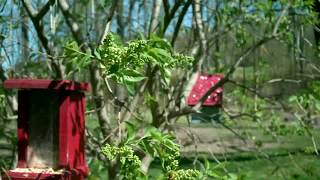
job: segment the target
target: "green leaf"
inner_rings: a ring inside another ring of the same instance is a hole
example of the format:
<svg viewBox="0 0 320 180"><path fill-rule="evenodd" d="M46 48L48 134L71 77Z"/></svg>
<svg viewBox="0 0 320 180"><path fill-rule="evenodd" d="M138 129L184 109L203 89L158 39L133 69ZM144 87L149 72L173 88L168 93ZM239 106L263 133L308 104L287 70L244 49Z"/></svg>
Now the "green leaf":
<svg viewBox="0 0 320 180"><path fill-rule="evenodd" d="M152 156L156 155L155 154L155 150L148 141L141 141L140 146L141 148L147 152Z"/></svg>
<svg viewBox="0 0 320 180"><path fill-rule="evenodd" d="M134 124L132 123L127 121L126 124L127 135L127 139L131 139L135 137L136 128Z"/></svg>
<svg viewBox="0 0 320 180"><path fill-rule="evenodd" d="M290 96L288 100L290 101L288 102L293 102L297 100L297 96Z"/></svg>
<svg viewBox="0 0 320 180"><path fill-rule="evenodd" d="M166 86L168 86L170 82L171 72L168 68L164 67L165 68L160 69L161 74L161 78L162 78L165 85Z"/></svg>
<svg viewBox="0 0 320 180"><path fill-rule="evenodd" d="M133 96L135 93L135 87L134 83L127 81L125 82L124 83L124 84L128 91L129 95Z"/></svg>
<svg viewBox="0 0 320 180"><path fill-rule="evenodd" d="M315 106L318 111L320 111L320 101L317 101L315 104Z"/></svg>
<svg viewBox="0 0 320 180"><path fill-rule="evenodd" d="M172 52L173 50L169 42L164 39L161 38L153 34L152 33L150 40L150 42L155 44L154 46L158 48L165 49L167 51Z"/></svg>
<svg viewBox="0 0 320 180"><path fill-rule="evenodd" d="M125 69L122 71L124 75L130 76L137 77L143 76L139 71L132 69Z"/></svg>
<svg viewBox="0 0 320 180"><path fill-rule="evenodd" d="M101 57L100 52L98 52L95 48L94 53L95 57L99 60L101 60Z"/></svg>
<svg viewBox="0 0 320 180"><path fill-rule="evenodd" d="M143 76L138 77L128 76L124 75L126 76L123 76L124 81L129 82L138 82L146 78Z"/></svg>
<svg viewBox="0 0 320 180"><path fill-rule="evenodd" d="M127 69L122 71L123 76L123 80L127 82L138 82L146 78L147 77L145 77L139 72L135 70L131 69Z"/></svg>
<svg viewBox="0 0 320 180"><path fill-rule="evenodd" d="M161 64L161 65L165 65L166 62L168 64L172 59L171 54L167 51L163 49L157 48L151 48L150 50L149 48L148 54L153 57L156 61L157 62Z"/></svg>

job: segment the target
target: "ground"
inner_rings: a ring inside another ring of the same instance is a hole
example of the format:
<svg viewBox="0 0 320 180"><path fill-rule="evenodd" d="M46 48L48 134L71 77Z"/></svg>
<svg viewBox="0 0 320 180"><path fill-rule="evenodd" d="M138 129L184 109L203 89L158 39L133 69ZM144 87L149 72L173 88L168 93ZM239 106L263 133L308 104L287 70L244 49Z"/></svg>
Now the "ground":
<svg viewBox="0 0 320 180"><path fill-rule="evenodd" d="M244 141L232 132L224 128L217 124L205 123L200 124L192 124L191 126L181 125L177 127L176 135L181 143L182 162L182 166L191 168L195 164L200 164L193 160L196 156L201 164L203 158L208 159L212 166L216 166L218 162L224 164L222 171L237 174L244 179L307 179L320 179L320 164L319 157L314 154L313 144L311 139L308 135L290 134L274 138L270 135L266 134L260 129L252 124L249 126L237 126L233 129L240 134L250 134L251 140ZM157 174L158 163L154 163L150 174ZM313 134L317 142L320 136L319 129L314 129Z"/></svg>

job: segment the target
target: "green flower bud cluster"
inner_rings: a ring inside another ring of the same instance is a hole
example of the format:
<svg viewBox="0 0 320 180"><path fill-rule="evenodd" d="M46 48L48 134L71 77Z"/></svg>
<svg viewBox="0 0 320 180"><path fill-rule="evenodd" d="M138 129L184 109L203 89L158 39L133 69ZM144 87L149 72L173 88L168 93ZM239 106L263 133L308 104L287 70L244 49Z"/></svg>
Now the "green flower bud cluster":
<svg viewBox="0 0 320 180"><path fill-rule="evenodd" d="M102 152L109 160L113 160L117 158L119 159L120 165L120 175L121 175L123 179L135 179L140 176L142 175L140 168L141 162L138 156L134 155L134 151L131 147L127 146L118 147L107 144L106 146L102 148Z"/></svg>
<svg viewBox="0 0 320 180"><path fill-rule="evenodd" d="M135 40L130 42L126 51L126 55L127 61L129 66L133 66L140 67L144 65L144 64L148 62L148 60L143 54L147 49L147 41L145 40Z"/></svg>
<svg viewBox="0 0 320 180"><path fill-rule="evenodd" d="M176 54L173 56L175 61L173 61L173 63L176 67L180 67L182 68L186 67L190 67L192 64L194 60L192 57L177 53L178 54Z"/></svg>
<svg viewBox="0 0 320 180"><path fill-rule="evenodd" d="M162 133L156 129L151 129L148 135L141 139L139 144L142 150L144 150L149 153L153 157L159 158L162 164L163 171L165 179L172 180L189 180L195 179L200 177L201 175L199 171L194 169L179 169L179 165L180 149L178 144L174 142L174 139L172 135ZM119 147L106 144L102 149L102 153L110 160L117 160L119 163L119 169L120 179L147 179L147 175L141 172L141 161L138 156L134 154L134 151L130 144L124 145ZM131 145L135 146L138 144L133 144Z"/></svg>
<svg viewBox="0 0 320 180"><path fill-rule="evenodd" d="M124 46L120 43L118 43L112 34L108 34L103 44L98 47L94 54L100 62L100 68L102 69L105 76L113 77L119 82L121 82L121 78L130 76L134 76L131 74L127 74L128 70L134 70L140 73L144 71L145 64L149 63L160 67L160 70L167 68L170 69L178 67L188 67L192 64L193 58L179 54L174 54L170 45L164 40L159 38L156 40L143 40L139 39L130 41L127 46Z"/></svg>
<svg viewBox="0 0 320 180"><path fill-rule="evenodd" d="M105 70L105 74L110 75L110 74L121 75L122 70L129 69L136 69L143 66L147 61L147 60L143 55L147 48L147 41L145 40L134 40L129 42L128 47L125 47L120 44L116 43L116 41L112 34L108 34L104 42L98 49L98 54L99 54L101 58L100 63L101 63L104 70Z"/></svg>
<svg viewBox="0 0 320 180"><path fill-rule="evenodd" d="M165 166L163 166L167 169L164 169L168 172L169 171L176 170L179 166L179 161L177 160L180 156L180 154L178 146L175 146L173 149L169 148L164 149L164 153L165 152L162 158L164 162Z"/></svg>
<svg viewBox="0 0 320 180"><path fill-rule="evenodd" d="M185 169L181 169L177 171L170 171L168 174L168 179L171 180L193 180L198 179L199 175L200 177L200 172L197 170L193 169L189 169L183 170Z"/></svg>

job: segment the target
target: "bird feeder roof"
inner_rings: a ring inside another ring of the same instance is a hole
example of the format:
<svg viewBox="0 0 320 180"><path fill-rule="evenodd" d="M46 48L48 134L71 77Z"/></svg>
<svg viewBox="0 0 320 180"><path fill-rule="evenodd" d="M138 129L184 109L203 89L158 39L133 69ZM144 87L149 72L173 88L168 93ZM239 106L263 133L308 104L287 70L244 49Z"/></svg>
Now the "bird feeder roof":
<svg viewBox="0 0 320 180"><path fill-rule="evenodd" d="M60 90L77 91L75 90L86 91L90 91L91 87L88 83L81 83L69 80L59 80L39 79L9 79L11 80L6 80L4 83L4 87L8 89L43 89Z"/></svg>
<svg viewBox="0 0 320 180"><path fill-rule="evenodd" d="M199 74L197 79L194 85L193 86L191 91L187 99L187 103L189 106L193 106L197 104L200 99L210 88L216 84L224 77L223 74L211 74L213 75L207 74ZM222 104L222 94L223 90L222 87L218 87L215 91L211 93L202 105L205 106L217 106Z"/></svg>

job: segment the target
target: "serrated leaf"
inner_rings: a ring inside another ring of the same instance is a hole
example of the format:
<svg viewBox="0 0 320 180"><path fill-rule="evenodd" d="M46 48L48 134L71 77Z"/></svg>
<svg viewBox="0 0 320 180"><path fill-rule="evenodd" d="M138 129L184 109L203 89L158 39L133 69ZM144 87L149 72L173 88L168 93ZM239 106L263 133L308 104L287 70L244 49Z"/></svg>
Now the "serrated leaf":
<svg viewBox="0 0 320 180"><path fill-rule="evenodd" d="M122 71L124 75L130 76L137 77L143 76L139 71L132 69L125 69Z"/></svg>
<svg viewBox="0 0 320 180"><path fill-rule="evenodd" d="M124 81L129 82L139 82L144 79L146 78L143 76L138 77L128 76L125 75L124 77L123 75Z"/></svg>
<svg viewBox="0 0 320 180"><path fill-rule="evenodd" d="M122 70L123 77L123 81L126 82L138 82L146 78L147 77L145 77L139 72L135 70L131 69L127 69L123 71Z"/></svg>
<svg viewBox="0 0 320 180"><path fill-rule="evenodd" d="M173 51L171 46L169 42L164 39L161 38L153 34L152 33L150 40L151 42L156 44L158 48L164 49L171 52Z"/></svg>

